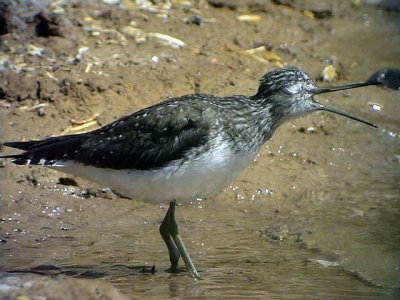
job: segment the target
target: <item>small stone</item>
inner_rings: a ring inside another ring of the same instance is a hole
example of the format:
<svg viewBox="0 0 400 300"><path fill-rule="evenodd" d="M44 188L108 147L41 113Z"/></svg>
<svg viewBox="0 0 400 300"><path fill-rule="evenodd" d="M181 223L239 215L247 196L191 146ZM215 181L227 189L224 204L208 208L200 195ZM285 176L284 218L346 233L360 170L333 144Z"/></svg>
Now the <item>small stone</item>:
<svg viewBox="0 0 400 300"><path fill-rule="evenodd" d="M324 81L331 82L337 79L338 75L337 71L333 65L330 64L325 66L321 73L322 80Z"/></svg>
<svg viewBox="0 0 400 300"><path fill-rule="evenodd" d="M60 177L58 180L58 184L61 184L67 186L73 186L78 187L78 183L73 179L68 177Z"/></svg>
<svg viewBox="0 0 400 300"><path fill-rule="evenodd" d="M367 104L370 106L373 111L381 111L383 107L381 104L374 102L368 102Z"/></svg>
<svg viewBox="0 0 400 300"><path fill-rule="evenodd" d="M202 25L203 21L202 17L199 15L194 15L194 16L184 19L183 18L183 22L187 24L191 24L198 25L198 26Z"/></svg>
<svg viewBox="0 0 400 300"><path fill-rule="evenodd" d="M38 116L42 117L45 116L45 112L44 108L39 108L37 114L38 112Z"/></svg>

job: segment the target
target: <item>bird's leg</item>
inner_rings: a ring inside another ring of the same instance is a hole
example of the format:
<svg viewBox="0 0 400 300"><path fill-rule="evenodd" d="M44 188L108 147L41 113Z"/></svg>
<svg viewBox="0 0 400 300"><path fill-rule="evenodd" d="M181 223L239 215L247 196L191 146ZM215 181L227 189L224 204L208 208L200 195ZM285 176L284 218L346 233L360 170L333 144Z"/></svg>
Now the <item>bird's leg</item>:
<svg viewBox="0 0 400 300"><path fill-rule="evenodd" d="M177 225L174 216L174 211L175 209L172 201L171 201L167 212L159 228L159 231L163 239L167 246L170 258L171 266L169 270L172 272L177 272L179 257L180 259L180 253L178 249L175 244L174 240L172 239L170 231L171 231L171 225L172 226L176 227L176 231L177 231Z"/></svg>
<svg viewBox="0 0 400 300"><path fill-rule="evenodd" d="M178 225L175 219L175 211L176 201L174 200L170 202L170 205L162 223L161 223L159 231L168 248L171 264L170 270L173 272L177 272L179 257L182 256L186 266L195 278L200 278L200 277L194 265L178 232Z"/></svg>

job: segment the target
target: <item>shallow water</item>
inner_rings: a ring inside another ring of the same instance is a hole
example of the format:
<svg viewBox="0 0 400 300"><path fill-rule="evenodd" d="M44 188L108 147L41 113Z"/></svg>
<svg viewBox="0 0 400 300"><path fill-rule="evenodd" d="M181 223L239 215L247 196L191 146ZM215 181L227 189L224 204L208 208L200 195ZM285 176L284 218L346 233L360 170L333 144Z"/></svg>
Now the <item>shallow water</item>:
<svg viewBox="0 0 400 300"><path fill-rule="evenodd" d="M89 188L98 193L102 188L77 178L80 187L66 187L56 183L61 173L34 167L24 168L12 165L2 168L1 213L2 236L8 243L1 243L1 271L34 272L42 274L65 274L78 277L98 277L113 284L124 293L133 298L226 298L297 299L397 299L400 292L400 93L392 90L375 87L321 95L320 101L370 120L380 125L377 130L331 114L317 113L283 125L262 149L256 161L229 187L215 197L181 204L176 211L182 237L203 279L195 280L186 273L170 274L163 271L169 267L167 251L157 229L166 211L167 204L161 206L120 198L107 191L99 197L82 197L82 191ZM333 26L336 31L331 40L323 33L317 35L315 56L330 54L338 56L346 66L356 61L361 65L351 74L359 80L369 78L372 63L375 70L386 66L399 67L400 41L398 22L384 12L368 8L339 18ZM20 131L26 133L34 122L28 119ZM33 181L25 178L33 175L40 184L31 187ZM301 55L299 59L303 65L313 61ZM10 115L3 115L3 126L7 128ZM378 35L381 48L371 42ZM157 269L154 275L149 270L154 264ZM378 104L381 110L374 110L372 103ZM17 138L8 131L5 135ZM233 12L221 11L228 16ZM360 58L361 48L365 57Z"/></svg>

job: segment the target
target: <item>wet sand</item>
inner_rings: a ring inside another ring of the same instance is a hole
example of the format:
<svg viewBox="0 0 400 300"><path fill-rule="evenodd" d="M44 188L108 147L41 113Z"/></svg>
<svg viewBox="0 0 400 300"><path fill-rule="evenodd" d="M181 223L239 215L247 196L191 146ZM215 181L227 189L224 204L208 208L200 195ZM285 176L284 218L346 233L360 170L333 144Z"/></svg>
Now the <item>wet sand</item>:
<svg viewBox="0 0 400 300"><path fill-rule="evenodd" d="M62 294L51 281L65 278L92 281L94 286L111 284L123 298L175 298L348 299L394 299L400 295L400 208L400 151L399 92L379 87L369 87L322 95L317 100L379 124L378 130L328 113L315 113L281 126L270 141L263 147L257 160L234 182L215 197L180 204L176 213L182 235L203 279L195 281L186 272L171 274L163 271L169 267L167 251L157 230L169 204L159 205L122 198L103 187L73 176L78 186L60 184L67 175L39 167L24 167L1 163L1 230L0 295L14 299L18 293L32 297L54 293L57 299L69 299L68 286L75 287L76 282L62 279ZM399 11L365 4L352 4L345 1L320 6L315 2L297 2L295 7L260 1L219 1L221 7L216 7L216 2L174 1L172 7L151 6L155 13L123 0L122 6L89 2L42 8L41 16L28 23L26 15L40 13L39 7L22 7L9 13L26 17L8 24L9 32L2 35L0 67L1 141L34 139L71 132L86 122L75 122L95 117L90 130L139 109L173 96L196 92L224 95L253 94L263 73L283 65L297 65L317 80L326 65L332 64L339 75L330 82L318 82L319 86L363 81L380 68L400 66ZM148 33L166 34L185 42L183 47L150 38ZM11 284L13 276L22 282L42 282L37 290L24 289L23 284ZM253 55L242 52L265 44L268 51ZM203 20L201 26L181 21L199 14ZM240 21L236 17L249 14L259 16L255 21ZM93 298L100 297L95 288L87 286ZM13 151L2 147L2 155Z"/></svg>

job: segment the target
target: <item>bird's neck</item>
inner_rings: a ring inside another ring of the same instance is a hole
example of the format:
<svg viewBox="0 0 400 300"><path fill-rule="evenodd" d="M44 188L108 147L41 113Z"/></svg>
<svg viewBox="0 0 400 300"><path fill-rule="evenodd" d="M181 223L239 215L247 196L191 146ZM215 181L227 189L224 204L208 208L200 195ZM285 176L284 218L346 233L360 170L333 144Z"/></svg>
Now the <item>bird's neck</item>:
<svg viewBox="0 0 400 300"><path fill-rule="evenodd" d="M233 125L235 134L241 136L241 140L245 141L250 148L254 149L258 149L267 141L271 138L278 126L282 124L284 120L279 112L274 111L272 104L267 103L251 99L242 103L241 103L235 107L236 116L231 120L235 120Z"/></svg>
<svg viewBox="0 0 400 300"><path fill-rule="evenodd" d="M267 107L262 110L259 116L259 123L261 134L262 144L263 144L269 140L272 136L277 128L285 121L281 116L281 114L276 114L274 113L272 108L271 107Z"/></svg>
<svg viewBox="0 0 400 300"><path fill-rule="evenodd" d="M263 143L264 143L271 138L277 128L286 121L291 118L290 115L290 101L277 101L276 97L270 95L267 97L263 97L257 98L256 95L251 98L257 104L258 110L258 114L256 114L260 128L260 130L262 133Z"/></svg>

